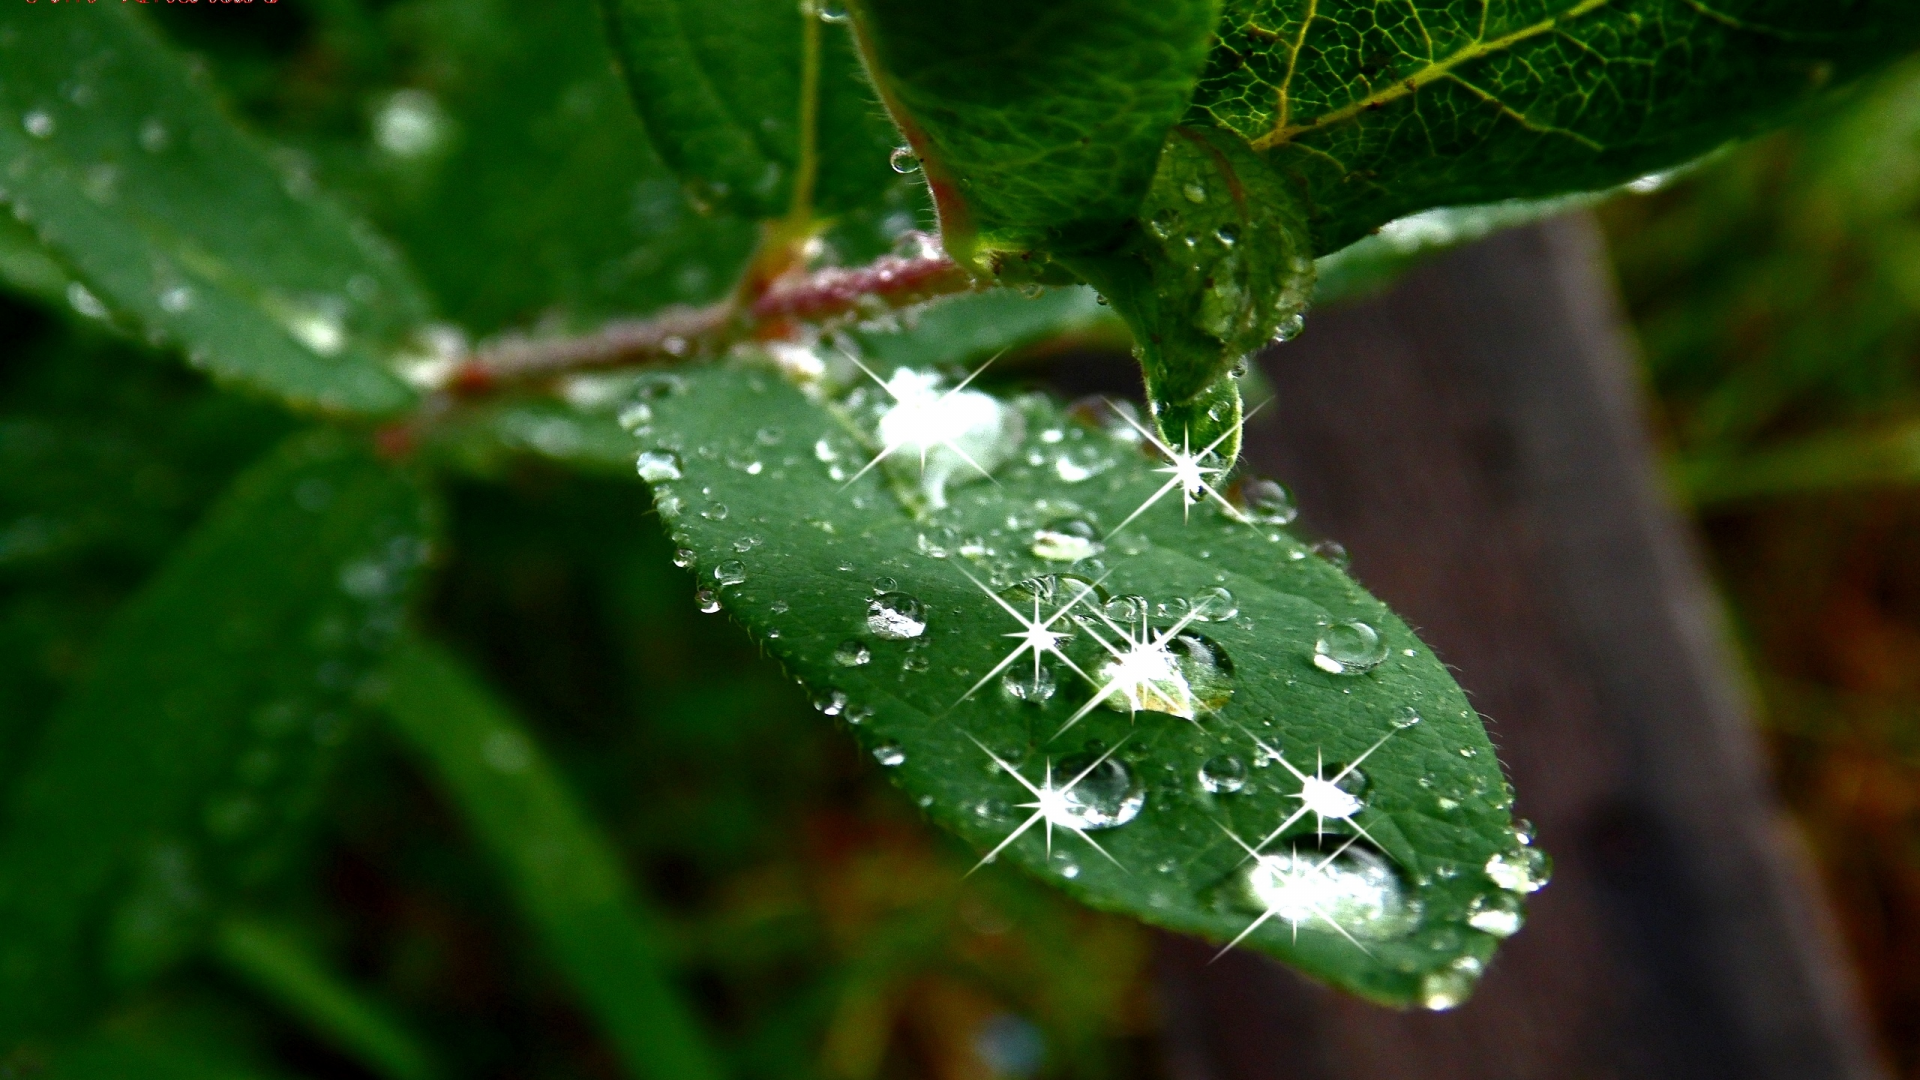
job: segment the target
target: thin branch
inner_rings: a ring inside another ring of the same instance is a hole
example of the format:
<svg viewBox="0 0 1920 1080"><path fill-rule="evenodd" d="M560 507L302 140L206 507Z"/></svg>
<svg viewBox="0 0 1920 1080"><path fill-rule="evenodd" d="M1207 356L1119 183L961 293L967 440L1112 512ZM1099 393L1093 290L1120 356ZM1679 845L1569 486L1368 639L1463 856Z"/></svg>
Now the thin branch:
<svg viewBox="0 0 1920 1080"><path fill-rule="evenodd" d="M970 274L944 254L931 251L913 257L885 256L864 267L829 269L777 278L753 296L736 296L706 307L673 307L647 319L614 321L586 335L560 338L509 337L492 342L452 365L439 383L446 391L461 397L483 396L507 385L543 381L572 372L719 356L741 342L791 340L855 320L866 319L979 287Z"/></svg>

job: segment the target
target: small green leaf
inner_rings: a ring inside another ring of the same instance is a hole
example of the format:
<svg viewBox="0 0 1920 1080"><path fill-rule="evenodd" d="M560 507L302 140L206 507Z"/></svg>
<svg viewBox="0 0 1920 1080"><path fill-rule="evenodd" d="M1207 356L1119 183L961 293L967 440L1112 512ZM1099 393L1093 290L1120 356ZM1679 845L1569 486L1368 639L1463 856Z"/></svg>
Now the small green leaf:
<svg viewBox="0 0 1920 1080"><path fill-rule="evenodd" d="M424 758L487 852L497 861L519 906L555 962L569 978L635 1076L652 1080L714 1080L724 1073L691 1012L675 988L662 955L661 932L635 897L612 844L591 822L560 775L516 718L443 651L425 642L408 641L390 664L389 711L400 732Z"/></svg>
<svg viewBox="0 0 1920 1080"><path fill-rule="evenodd" d="M1095 906L1210 938L1275 954L1317 977L1383 1002L1444 1007L1464 996L1545 867L1509 821L1510 793L1478 718L1440 661L1388 610L1279 526L1292 512L1277 489L1254 485L1244 514L1202 490L1192 506L1127 423L1090 426L1036 396L1009 403L972 390L948 392L924 373L888 372L889 393L803 394L769 371L735 367L679 374L653 386L641 461L661 514L697 572L701 606L727 609L809 689L819 710L847 722L874 759L938 823ZM1061 788L1090 768L1084 800L1034 824L1032 786ZM1067 635L1055 656L1020 651L1034 622ZM993 482L969 482L963 455L994 470ZM1335 818L1299 814L1305 794ZM892 451L878 467L865 466L889 437Z"/></svg>
<svg viewBox="0 0 1920 1080"><path fill-rule="evenodd" d="M1212 447L1229 466L1237 458L1241 412L1238 389L1228 376L1233 367L1300 318L1312 290L1314 271L1304 223L1289 189L1238 137L1222 131L1176 128L1168 140L1137 222L1128 225L1120 246L1101 253L1062 258L1062 262L1101 292L1132 330L1156 427L1169 446Z"/></svg>
<svg viewBox="0 0 1920 1080"><path fill-rule="evenodd" d="M379 414L407 406L413 395L386 364L426 315L426 304L398 258L364 225L312 190L312 180L297 169L279 167L214 105L213 93L143 25L141 12L115 5L82 19L47 20L43 10L17 4L0 13L0 199L79 280L67 288L68 300L81 314L124 319L152 342L175 345L213 375L308 409Z"/></svg>
<svg viewBox="0 0 1920 1080"><path fill-rule="evenodd" d="M1317 254L1338 250L1392 219L1425 209L1605 188L1689 160L1720 144L1773 126L1829 91L1908 52L1920 41L1920 8L1905 0L1805 4L1788 0L1729 0L1711 5L1694 0L1411 0L1388 13L1370 0L1230 0L1187 123L1218 125L1243 136L1307 195Z"/></svg>
<svg viewBox="0 0 1920 1080"><path fill-rule="evenodd" d="M292 933L252 917L234 916L222 920L214 935L214 953L228 969L280 1003L292 1015L308 1024L316 1034L387 1080L431 1080L438 1072L426 1047L387 1012L343 980Z"/></svg>
<svg viewBox="0 0 1920 1080"><path fill-rule="evenodd" d="M1106 249L1146 196L1163 141L1190 101L1219 12L1218 0L1071 0L1038 6L1013 0L961 0L939 4L914 0L856 0L851 9L863 52L884 99L922 166L936 203L947 250L965 264L1016 280L1050 276L1024 266L1029 255Z"/></svg>
<svg viewBox="0 0 1920 1080"><path fill-rule="evenodd" d="M322 431L296 437L240 478L226 498L107 631L89 676L50 724L18 785L0 847L0 1045L69 1023L109 985L140 982L183 957L198 943L208 917L231 897L265 883L309 821L323 776L398 620L426 547L426 514L420 490L340 434Z"/></svg>
<svg viewBox="0 0 1920 1080"><path fill-rule="evenodd" d="M834 214L875 203L901 179L888 164L897 137L873 97L845 27L826 23L798 0L738 0L720 5L689 0L602 0L616 56L657 151L682 176L695 200L757 218L775 218L796 209Z"/></svg>

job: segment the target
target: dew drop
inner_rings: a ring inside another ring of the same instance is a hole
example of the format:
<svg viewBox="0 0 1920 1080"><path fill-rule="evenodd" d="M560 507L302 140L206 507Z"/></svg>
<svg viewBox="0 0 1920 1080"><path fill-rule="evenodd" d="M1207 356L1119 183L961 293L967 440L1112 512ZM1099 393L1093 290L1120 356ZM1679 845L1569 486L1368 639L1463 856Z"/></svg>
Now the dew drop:
<svg viewBox="0 0 1920 1080"><path fill-rule="evenodd" d="M1208 200L1209 194L1206 186L1198 180L1186 182L1182 189L1182 193L1188 201L1197 204L1203 204Z"/></svg>
<svg viewBox="0 0 1920 1080"><path fill-rule="evenodd" d="M684 547L676 549L672 557L674 565L683 569L693 567L697 560L697 554L692 550Z"/></svg>
<svg viewBox="0 0 1920 1080"><path fill-rule="evenodd" d="M641 479L650 483L655 483L680 479L682 475L680 459L677 454L666 450L649 450L637 455L637 465L638 473Z"/></svg>
<svg viewBox="0 0 1920 1080"><path fill-rule="evenodd" d="M1304 317L1296 313L1282 319L1276 328L1274 339L1277 342L1285 342L1295 339L1304 329Z"/></svg>
<svg viewBox="0 0 1920 1080"><path fill-rule="evenodd" d="M1293 522L1298 517L1298 509L1291 492L1283 485L1270 479L1250 478L1239 486L1246 516L1257 523L1284 526Z"/></svg>
<svg viewBox="0 0 1920 1080"><path fill-rule="evenodd" d="M1477 897L1468 907L1467 925L1499 938L1509 938L1520 929L1524 920L1521 910L1522 903L1517 895L1505 890Z"/></svg>
<svg viewBox="0 0 1920 1080"><path fill-rule="evenodd" d="M719 594L713 587L702 586L695 591L696 606L701 612L710 614L718 612L721 606Z"/></svg>
<svg viewBox="0 0 1920 1080"><path fill-rule="evenodd" d="M720 586L737 585L743 583L747 578L747 571L744 563L740 560L726 560L717 565L713 571L713 577Z"/></svg>
<svg viewBox="0 0 1920 1080"><path fill-rule="evenodd" d="M1231 247L1236 243L1239 237L1239 230L1237 226L1231 223L1220 225L1215 234L1216 238L1224 245Z"/></svg>
<svg viewBox="0 0 1920 1080"><path fill-rule="evenodd" d="M91 291L78 281L67 284L66 297L71 307L78 313L86 317L96 319L107 319L109 312L104 303Z"/></svg>
<svg viewBox="0 0 1920 1080"><path fill-rule="evenodd" d="M148 153L157 154L164 152L171 144L171 135L165 123L159 117L149 117L142 124L138 134L138 140L142 148Z"/></svg>
<svg viewBox="0 0 1920 1080"><path fill-rule="evenodd" d="M907 756L898 744L891 742L887 742L875 747L872 752L875 759L881 766L890 768L899 766L905 762Z"/></svg>
<svg viewBox="0 0 1920 1080"><path fill-rule="evenodd" d="M898 580L890 576L883 575L874 578L872 582L873 590L877 593L891 592L898 588Z"/></svg>
<svg viewBox="0 0 1920 1080"><path fill-rule="evenodd" d="M1051 522L1033 533L1030 551L1035 557L1055 562L1077 562L1098 555L1104 548L1093 526L1083 519L1071 518Z"/></svg>
<svg viewBox="0 0 1920 1080"><path fill-rule="evenodd" d="M158 302L162 310L170 314L181 314L190 309L194 302L194 291L188 286L180 285L163 290L158 297Z"/></svg>
<svg viewBox="0 0 1920 1080"><path fill-rule="evenodd" d="M1044 664L1036 672L1031 666L1021 670L1017 665L1015 669L1008 672L1002 679L1002 688L1007 695L1015 700L1033 704L1043 704L1054 696L1057 688L1052 672Z"/></svg>
<svg viewBox="0 0 1920 1080"><path fill-rule="evenodd" d="M1144 597L1133 595L1115 596L1106 602L1102 610L1107 619L1123 627L1131 624L1142 618L1147 608L1147 602Z"/></svg>
<svg viewBox="0 0 1920 1080"><path fill-rule="evenodd" d="M1515 851L1491 856L1485 865L1485 873L1499 888L1516 893L1532 893L1545 886L1551 878L1551 859L1540 849L1528 846Z"/></svg>
<svg viewBox="0 0 1920 1080"><path fill-rule="evenodd" d="M847 23L850 18L845 7L843 0L817 0L814 10L821 21L832 24L840 24Z"/></svg>
<svg viewBox="0 0 1920 1080"><path fill-rule="evenodd" d="M22 128L31 136L41 139L47 139L55 133L57 126L54 117L44 109L36 109L25 114L22 120Z"/></svg>
<svg viewBox="0 0 1920 1080"><path fill-rule="evenodd" d="M1351 557L1345 546L1334 540L1321 540L1311 544L1308 550L1341 571L1346 569L1351 565Z"/></svg>
<svg viewBox="0 0 1920 1080"><path fill-rule="evenodd" d="M789 604L783 600L775 600L769 606L770 612L774 614L786 614L790 609Z"/></svg>
<svg viewBox="0 0 1920 1080"><path fill-rule="evenodd" d="M1406 707L1399 716L1391 722L1394 728L1403 730L1414 726L1422 722L1420 715L1412 707Z"/></svg>
<svg viewBox="0 0 1920 1080"><path fill-rule="evenodd" d="M1246 785L1247 767L1241 759L1234 755L1222 754L1209 759L1201 767L1198 775L1201 785L1206 791L1216 794L1228 794L1240 791Z"/></svg>
<svg viewBox="0 0 1920 1080"><path fill-rule="evenodd" d="M712 521L726 520L730 512L727 504L715 502L700 510L700 517Z"/></svg>
<svg viewBox="0 0 1920 1080"><path fill-rule="evenodd" d="M924 604L918 599L904 592L888 591L872 598L867 605L867 627L876 636L889 640L902 640L918 637L926 631L927 618Z"/></svg>
<svg viewBox="0 0 1920 1080"><path fill-rule="evenodd" d="M1223 587L1214 586L1203 590L1192 598L1190 609L1196 621L1213 622L1223 622L1232 620L1240 613L1232 593Z"/></svg>
<svg viewBox="0 0 1920 1080"><path fill-rule="evenodd" d="M1384 662L1389 652L1387 644L1373 627L1361 621L1343 621L1326 626L1316 642L1312 661L1315 667L1330 674L1355 675L1370 671Z"/></svg>
<svg viewBox="0 0 1920 1080"><path fill-rule="evenodd" d="M747 535L735 539L731 545L736 552L746 553L762 543L761 539L754 535Z"/></svg>
<svg viewBox="0 0 1920 1080"><path fill-rule="evenodd" d="M1070 786L1058 796L1058 806L1046 814L1055 824L1079 830L1107 829L1124 825L1136 818L1144 806L1145 792L1128 767L1114 756L1099 762L1097 755L1076 755L1061 760L1054 767L1055 782Z"/></svg>
<svg viewBox="0 0 1920 1080"><path fill-rule="evenodd" d="M442 144L446 135L447 121L437 99L425 91L410 88L397 91L390 96L375 115L372 126L375 144L386 153L402 159L419 158L432 152Z"/></svg>
<svg viewBox="0 0 1920 1080"><path fill-rule="evenodd" d="M833 653L833 661L843 667L856 667L868 664L871 659L871 652L865 644L855 639L848 639L840 644Z"/></svg>
<svg viewBox="0 0 1920 1080"><path fill-rule="evenodd" d="M816 710L827 716L838 716L846 709L848 699L846 694L839 690L831 690L813 699L812 704Z"/></svg>
<svg viewBox="0 0 1920 1080"><path fill-rule="evenodd" d="M1259 855L1247 871L1245 882L1251 900L1266 912L1296 928L1316 925L1330 933L1342 932L1355 938L1376 940L1399 935L1412 927L1412 912L1398 875L1383 857L1366 848L1351 844L1335 857L1306 848ZM1326 925L1329 921L1338 926L1338 931Z"/></svg>
<svg viewBox="0 0 1920 1080"><path fill-rule="evenodd" d="M920 163L910 147L902 146L894 149L889 157L889 163L895 173L904 174L911 174L920 171Z"/></svg>
<svg viewBox="0 0 1920 1080"><path fill-rule="evenodd" d="M1428 973L1422 978L1420 990L1420 1004L1429 1010L1444 1011L1457 1007L1465 1001L1477 983L1484 966L1480 960L1471 956L1460 956L1443 968Z"/></svg>

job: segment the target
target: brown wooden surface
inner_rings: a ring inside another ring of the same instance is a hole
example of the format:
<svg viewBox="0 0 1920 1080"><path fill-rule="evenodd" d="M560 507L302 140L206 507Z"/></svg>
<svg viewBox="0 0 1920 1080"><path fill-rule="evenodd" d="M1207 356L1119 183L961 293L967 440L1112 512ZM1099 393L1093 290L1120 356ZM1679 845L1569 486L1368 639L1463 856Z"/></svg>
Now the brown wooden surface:
<svg viewBox="0 0 1920 1080"><path fill-rule="evenodd" d="M1296 489L1307 528L1347 545L1357 577L1416 626L1473 696L1557 871L1469 1004L1449 1014L1393 1013L1330 993L1248 953L1209 964L1210 947L1167 937L1161 959L1173 1068L1181 1080L1511 1080L1526 1078L1865 1080L1881 1077L1826 915L1769 787L1713 603L1682 521L1664 501L1642 420L1639 392L1595 229L1580 217L1504 234L1419 269L1387 296L1313 315L1306 335L1264 357L1277 399L1248 431L1248 461Z"/></svg>

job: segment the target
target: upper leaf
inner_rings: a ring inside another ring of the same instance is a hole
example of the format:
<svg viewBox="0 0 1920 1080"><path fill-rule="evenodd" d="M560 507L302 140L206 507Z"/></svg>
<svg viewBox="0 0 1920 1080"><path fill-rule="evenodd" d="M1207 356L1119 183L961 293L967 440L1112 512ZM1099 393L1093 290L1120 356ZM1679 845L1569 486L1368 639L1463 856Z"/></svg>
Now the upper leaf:
<svg viewBox="0 0 1920 1080"><path fill-rule="evenodd" d="M873 203L899 178L888 163L896 138L864 77L846 32L810 14L810 5L790 0L740 0L719 4L687 0L602 0L615 50L637 106L659 153L686 181L694 198L753 217L772 218L799 208L833 214Z"/></svg>
<svg viewBox="0 0 1920 1080"><path fill-rule="evenodd" d="M804 395L768 371L713 369L653 380L633 409L657 506L699 576L702 607L726 607L811 690L820 711L841 718L931 817L983 852L996 852L1090 904L1223 941L1236 938L1373 999L1445 1007L1465 995L1500 936L1520 925L1518 891L1535 886L1539 867L1508 821L1509 794L1479 721L1443 666L1389 611L1275 524L1291 515L1275 489L1261 487L1245 515L1204 492L1190 508L1129 425L1088 426L1036 396L1010 403L907 368L888 372L887 392ZM963 484L974 462L994 471L994 483Z"/></svg>
<svg viewBox="0 0 1920 1080"><path fill-rule="evenodd" d="M426 314L426 305L408 273L368 228L313 191L310 177L279 167L216 108L208 89L142 24L138 12L116 6L77 19L52 16L49 9L13 4L0 13L0 200L80 277L66 292L83 314L123 316L153 343L182 346L191 361L216 375L306 408L366 413L388 412L409 404L413 394L385 363Z"/></svg>
<svg viewBox="0 0 1920 1080"><path fill-rule="evenodd" d="M426 546L426 513L420 489L335 432L297 436L238 480L229 495L108 630L88 678L51 723L18 785L0 842L0 1047L25 1034L68 1023L104 984L146 979L189 952L217 905L271 872L315 803L318 781L397 625Z"/></svg>
<svg viewBox="0 0 1920 1080"><path fill-rule="evenodd" d="M1307 195L1319 254L1337 250L1391 219L1429 208L1602 188L1688 160L1723 142L1780 122L1790 111L1920 43L1920 8L1905 0L1734 0L1710 5L1696 0L1416 0L1385 6L1366 0L1227 0L1226 11L1188 122L1217 124L1242 135Z"/></svg>
<svg viewBox="0 0 1920 1080"><path fill-rule="evenodd" d="M927 174L949 252L975 269L1033 277L1017 260L1028 253L1095 250L1110 244L1144 198L1166 134L1188 105L1219 13L1219 0L1069 0L1041 5L1004 0L927 3L916 0L856 0L851 9L863 52L883 98Z"/></svg>

